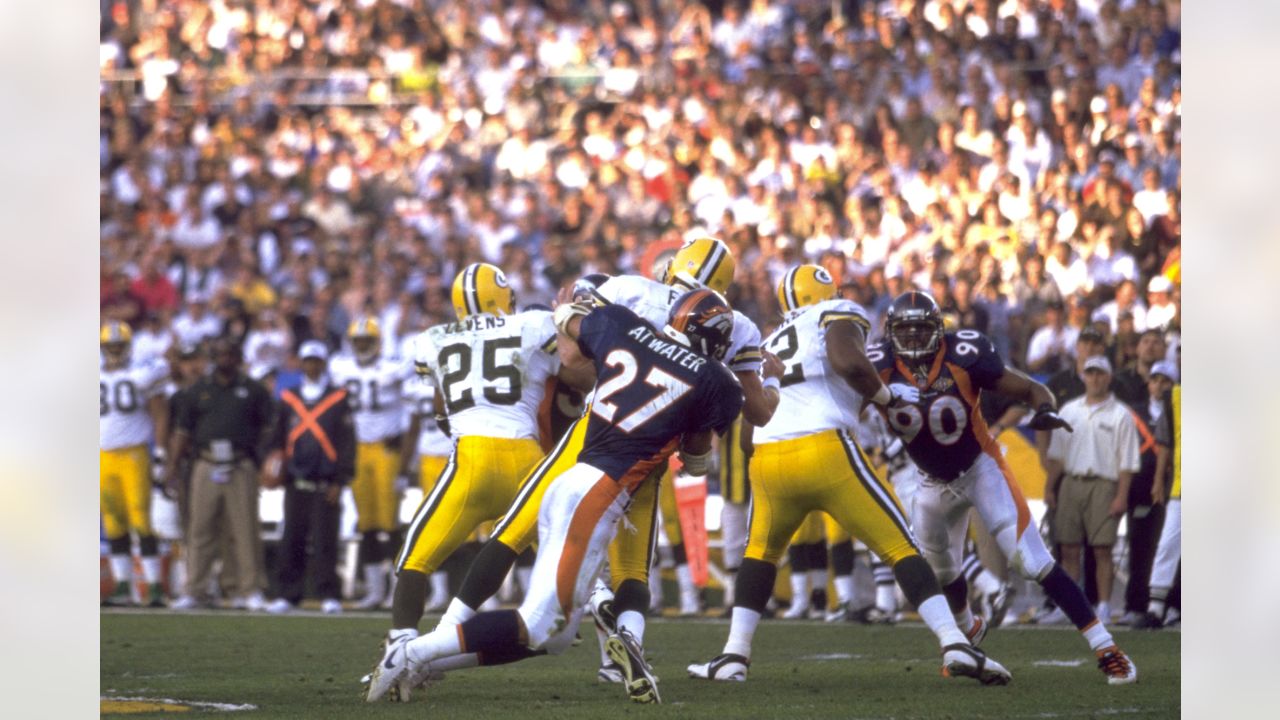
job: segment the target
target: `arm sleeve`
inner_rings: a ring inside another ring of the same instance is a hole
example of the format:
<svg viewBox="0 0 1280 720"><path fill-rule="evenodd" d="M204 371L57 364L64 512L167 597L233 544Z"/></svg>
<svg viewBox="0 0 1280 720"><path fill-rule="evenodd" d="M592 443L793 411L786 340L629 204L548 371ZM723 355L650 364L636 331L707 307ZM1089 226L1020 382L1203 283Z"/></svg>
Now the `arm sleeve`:
<svg viewBox="0 0 1280 720"><path fill-rule="evenodd" d="M1119 471L1138 472L1141 466L1140 445L1138 434L1134 418L1126 408L1118 423L1117 442L1118 463L1117 467Z"/></svg>
<svg viewBox="0 0 1280 720"><path fill-rule="evenodd" d="M762 364L761 341L761 334L757 325L744 315L735 311L732 343L725 363L732 372L758 372Z"/></svg>
<svg viewBox="0 0 1280 720"><path fill-rule="evenodd" d="M1004 372L1004 364L991 342L985 335L977 334L977 337L963 339L956 337L953 341L956 345L955 352L960 359L972 359L966 369L977 386L984 389L990 389L994 387ZM965 343L977 349L976 356L964 354L960 352Z"/></svg>

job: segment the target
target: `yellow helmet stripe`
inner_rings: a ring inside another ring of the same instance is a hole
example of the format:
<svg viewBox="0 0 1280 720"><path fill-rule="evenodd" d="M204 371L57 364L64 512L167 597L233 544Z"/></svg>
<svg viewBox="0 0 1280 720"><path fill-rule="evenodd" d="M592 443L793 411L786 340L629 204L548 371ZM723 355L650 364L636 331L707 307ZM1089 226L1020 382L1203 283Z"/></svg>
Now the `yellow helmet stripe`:
<svg viewBox="0 0 1280 720"><path fill-rule="evenodd" d="M463 296L468 310L468 314L473 315L480 313L480 308L479 295L477 285L477 276L480 266L478 263L473 263L464 270L463 285Z"/></svg>

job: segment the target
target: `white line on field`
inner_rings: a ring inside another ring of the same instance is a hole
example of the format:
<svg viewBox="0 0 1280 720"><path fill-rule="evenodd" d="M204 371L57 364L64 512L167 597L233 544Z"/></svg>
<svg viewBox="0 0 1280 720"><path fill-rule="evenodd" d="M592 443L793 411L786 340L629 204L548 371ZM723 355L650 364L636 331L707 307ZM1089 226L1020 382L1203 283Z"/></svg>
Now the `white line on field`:
<svg viewBox="0 0 1280 720"><path fill-rule="evenodd" d="M135 702L180 705L184 705L198 708L229 712L238 711L249 711L258 709L256 705L250 704L239 704L192 701L167 698L110 696L101 696L99 700L110 701Z"/></svg>

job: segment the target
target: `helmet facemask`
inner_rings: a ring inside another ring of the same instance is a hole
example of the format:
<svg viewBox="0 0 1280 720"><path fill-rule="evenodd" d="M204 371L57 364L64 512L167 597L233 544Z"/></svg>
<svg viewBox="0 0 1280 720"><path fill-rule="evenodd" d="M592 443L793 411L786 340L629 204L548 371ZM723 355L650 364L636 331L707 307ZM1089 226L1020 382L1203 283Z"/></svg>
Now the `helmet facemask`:
<svg viewBox="0 0 1280 720"><path fill-rule="evenodd" d="M914 313L909 313L907 317L896 319L890 323L887 333L895 354L906 359L917 361L927 359L934 355L940 347L943 334L943 327L941 323L923 313L913 317Z"/></svg>

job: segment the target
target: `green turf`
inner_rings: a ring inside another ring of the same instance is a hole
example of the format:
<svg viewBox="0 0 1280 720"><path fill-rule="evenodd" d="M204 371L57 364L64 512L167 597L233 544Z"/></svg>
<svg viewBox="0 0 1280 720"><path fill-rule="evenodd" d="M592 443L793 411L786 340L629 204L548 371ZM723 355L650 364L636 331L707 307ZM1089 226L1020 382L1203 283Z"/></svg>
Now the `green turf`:
<svg viewBox="0 0 1280 720"><path fill-rule="evenodd" d="M372 617L275 617L225 614L185 615L160 613L103 613L101 621L101 687L103 696L141 696L256 705L259 710L233 714L244 718L576 718L627 717L732 719L737 718L928 718L1177 717L1180 712L1180 633L1119 632L1118 638L1139 667L1141 681L1135 686L1108 687L1079 634L1063 629L1007 629L991 633L983 646L1014 673L1011 686L986 688L970 680L941 678L936 643L923 627L875 627L767 621L758 630L749 682L721 684L687 679L685 665L718 654L728 629L725 622L650 621L646 640L665 704L661 706L630 705L621 687L595 682L598 653L593 630L584 627L585 642L562 656L455 673L410 704L364 704L358 678L374 664L386 620ZM1084 661L1077 667L1035 665L1036 661Z"/></svg>

